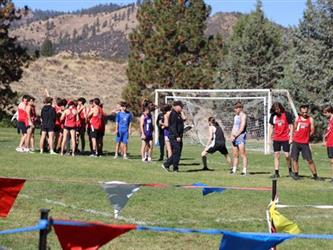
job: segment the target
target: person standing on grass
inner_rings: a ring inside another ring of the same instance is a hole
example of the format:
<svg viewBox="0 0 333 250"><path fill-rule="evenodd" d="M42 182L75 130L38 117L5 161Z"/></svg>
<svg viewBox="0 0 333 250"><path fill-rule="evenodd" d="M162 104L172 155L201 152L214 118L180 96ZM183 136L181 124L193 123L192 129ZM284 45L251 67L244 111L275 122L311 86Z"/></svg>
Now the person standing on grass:
<svg viewBox="0 0 333 250"><path fill-rule="evenodd" d="M214 117L210 117L208 118L209 130L209 136L207 145L202 153L201 153L203 165L203 170L209 170L209 169L207 165L207 155L208 153L212 154L218 151L225 157L230 167L232 163L230 156L228 155L228 151L225 144L225 137L222 129L217 122L216 122Z"/></svg>
<svg viewBox="0 0 333 250"><path fill-rule="evenodd" d="M52 106L53 99L50 97L46 97L44 101L44 105L41 111L41 128L40 149L40 153L43 154L44 150L44 144L46 136L48 136L48 141L50 152L50 154L56 154L54 151L54 132L56 124L57 115L55 110Z"/></svg>
<svg viewBox="0 0 333 250"><path fill-rule="evenodd" d="M103 112L101 107L100 106L100 99L96 97L93 101L92 107L88 115L87 116L88 119L90 119L90 130L91 128L90 135L92 143L92 154L89 156L95 157L99 156L100 150L101 140L102 130L102 126Z"/></svg>
<svg viewBox="0 0 333 250"><path fill-rule="evenodd" d="M152 160L151 156L153 144L153 121L151 113L150 108L149 106L145 106L142 114L140 118L140 129L142 144L141 149L141 153L142 161L145 162L151 162Z"/></svg>
<svg viewBox="0 0 333 250"><path fill-rule="evenodd" d="M164 121L164 116L163 107L161 107L160 112L157 117L156 124L158 128L158 140L160 151L160 156L158 160L159 161L163 161L164 157L165 140L164 137L164 130L162 125Z"/></svg>
<svg viewBox="0 0 333 250"><path fill-rule="evenodd" d="M326 132L324 136L324 145L326 145L327 149L327 153L329 160L330 158L331 174L331 181L330 181L333 185L333 107L330 105L328 105L324 107L323 112L324 116L328 119L328 124Z"/></svg>
<svg viewBox="0 0 333 250"><path fill-rule="evenodd" d="M234 118L234 122L231 134L231 138L233 151L233 166L231 170L231 174L236 174L237 169L239 161L239 155L242 159L243 165L243 169L241 173L243 176L247 175L247 171L248 161L247 153L245 148L246 140L247 119L247 115L243 112L243 104L240 102L236 102L234 106L235 115Z"/></svg>
<svg viewBox="0 0 333 250"><path fill-rule="evenodd" d="M184 129L184 121L181 114L183 107L183 105L181 101L174 101L172 110L170 114L168 122L169 134L169 138L172 150L172 155L162 164L162 168L168 171L170 170L170 166L173 165L173 171L178 173L179 169L179 163L181 156L182 144L183 144L182 140Z"/></svg>
<svg viewBox="0 0 333 250"><path fill-rule="evenodd" d="M72 152L72 156L75 156L76 136L76 129L78 117L77 109L74 102L73 101L69 101L67 105L68 107L63 113L60 120L64 121L64 130L62 143L61 148L61 155L65 154L64 153L64 150L67 140L68 133L70 135L71 141ZM69 148L67 148L67 151L70 152Z"/></svg>
<svg viewBox="0 0 333 250"><path fill-rule="evenodd" d="M120 105L120 112L117 113L116 118L116 136L117 134L116 141L115 155L114 158L116 159L118 158L119 146L123 157L123 159L128 159L127 157L128 141L129 135L131 131L132 117L131 113L127 110L127 103L125 102L121 102Z"/></svg>
<svg viewBox="0 0 333 250"><path fill-rule="evenodd" d="M34 97L30 96L30 100L27 105L26 108L26 110L28 118L29 127L27 133L27 143L29 150L30 153L34 153L34 137L35 127L37 119L37 116L34 103L35 99Z"/></svg>
<svg viewBox="0 0 333 250"><path fill-rule="evenodd" d="M85 105L86 101L86 99L82 97L77 100L78 104L77 108L78 112L79 122L78 122L77 139L77 145L76 147L78 151L78 149L79 139L81 142L81 153L84 153L85 147L85 138L86 126L86 122L87 110Z"/></svg>
<svg viewBox="0 0 333 250"><path fill-rule="evenodd" d="M17 152L29 152L28 146L29 147L27 138L28 136L27 131L28 133L28 128L29 124L28 120L27 107L28 103L30 100L30 96L26 95L24 95L18 107L17 114L18 112L17 121L17 129L18 133L21 133L21 137L20 140L19 145L16 149Z"/></svg>
<svg viewBox="0 0 333 250"><path fill-rule="evenodd" d="M295 120L293 140L291 150L291 156L293 164L293 171L295 172L290 175L295 180L299 180L299 164L298 160L299 158L299 154L302 153L303 159L307 161L310 170L313 176L312 180L313 179L321 182L322 178L318 177L316 167L312 157L311 149L309 144L310 136L314 134L315 130L313 118L309 116L309 105L301 105L299 111L299 115Z"/></svg>
<svg viewBox="0 0 333 250"><path fill-rule="evenodd" d="M170 158L172 154L172 150L170 141L169 136L169 127L168 129L169 123L169 119L172 108L172 106L168 104L167 104L162 107L164 115L163 118L163 123L160 122L161 125L163 129L164 140L166 149L167 157L168 158Z"/></svg>
<svg viewBox="0 0 333 250"><path fill-rule="evenodd" d="M280 178L279 169L280 153L281 149L283 150L290 176L292 173L292 168L290 156L290 145L292 141L293 127L293 120L292 116L288 111L287 113L281 103L277 102L272 105L271 110L270 109L271 114L269 122L269 140L273 138L274 162L274 167L275 173L270 178Z"/></svg>

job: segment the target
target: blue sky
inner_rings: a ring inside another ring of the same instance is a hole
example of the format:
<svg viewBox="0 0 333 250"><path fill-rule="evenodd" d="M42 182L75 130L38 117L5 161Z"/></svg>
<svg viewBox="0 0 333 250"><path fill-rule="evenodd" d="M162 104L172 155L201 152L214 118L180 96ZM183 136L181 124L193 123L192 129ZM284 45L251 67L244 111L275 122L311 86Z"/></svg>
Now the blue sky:
<svg viewBox="0 0 333 250"><path fill-rule="evenodd" d="M271 20L284 26L297 25L302 16L305 6L306 0L263 0L264 11L267 17ZM41 9L69 11L90 7L100 3L109 3L126 4L136 2L135 0L12 0L16 5L21 6L27 5L34 10L36 8ZM235 11L247 13L254 9L256 0L205 0L207 4L212 6L213 13L222 11L223 12L228 12Z"/></svg>

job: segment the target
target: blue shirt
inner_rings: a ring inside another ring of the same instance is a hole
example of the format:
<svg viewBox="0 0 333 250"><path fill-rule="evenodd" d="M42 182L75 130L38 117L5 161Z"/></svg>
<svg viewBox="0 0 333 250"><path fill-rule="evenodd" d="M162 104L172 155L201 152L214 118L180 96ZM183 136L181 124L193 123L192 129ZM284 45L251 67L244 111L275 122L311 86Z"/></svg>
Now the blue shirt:
<svg viewBox="0 0 333 250"><path fill-rule="evenodd" d="M118 124L118 130L121 131L127 131L132 120L132 116L130 112L118 112L116 116L116 121Z"/></svg>

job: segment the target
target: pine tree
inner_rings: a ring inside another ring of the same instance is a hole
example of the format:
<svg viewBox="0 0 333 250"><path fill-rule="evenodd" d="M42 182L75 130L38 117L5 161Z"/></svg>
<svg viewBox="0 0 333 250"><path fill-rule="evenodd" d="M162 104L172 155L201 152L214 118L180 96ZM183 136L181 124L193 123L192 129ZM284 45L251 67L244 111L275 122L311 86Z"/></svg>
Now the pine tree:
<svg viewBox="0 0 333 250"><path fill-rule="evenodd" d="M241 17L234 27L233 34L227 44L228 51L221 69L221 82L218 87L227 88L271 88L275 86L278 80L283 77L283 67L279 61L279 57L283 51L282 35L279 29L265 17L262 8L262 1L257 1L256 10L245 16Z"/></svg>
<svg viewBox="0 0 333 250"><path fill-rule="evenodd" d="M293 42L288 54L289 58L289 63L285 71L285 78L281 81L280 86L289 89L297 104L309 104L313 115L316 119L317 130L314 139L319 140L321 139L325 123L320 111L322 105L330 103L333 97L333 7L333 0L319 0L314 2L308 0L306 9L304 13L303 18L297 28L293 30L291 41Z"/></svg>
<svg viewBox="0 0 333 250"><path fill-rule="evenodd" d="M180 0L153 0L151 1L143 1L139 8L137 16L139 23L138 27L130 34L130 47L129 64L127 74L129 81L128 85L123 93L123 97L130 102L132 109L138 111L141 96L151 97L155 88L207 88L212 87L217 65L220 54L222 41L214 37L205 38L204 33L206 26L205 22L210 13L210 7L205 4L203 0L194 0L190 1Z"/></svg>
<svg viewBox="0 0 333 250"><path fill-rule="evenodd" d="M0 120L2 120L8 111L13 108L13 106L16 97L16 93L11 90L10 84L14 81L18 81L21 77L23 72L22 67L26 64L29 59L29 57L25 49L20 46L17 42L15 38L9 36L9 32L10 24L15 20L20 19L21 15L21 10L16 10L14 4L9 0L0 0Z"/></svg>
<svg viewBox="0 0 333 250"><path fill-rule="evenodd" d="M54 50L52 41L47 37L46 37L42 44L40 52L42 56L47 57L53 56L54 54Z"/></svg>

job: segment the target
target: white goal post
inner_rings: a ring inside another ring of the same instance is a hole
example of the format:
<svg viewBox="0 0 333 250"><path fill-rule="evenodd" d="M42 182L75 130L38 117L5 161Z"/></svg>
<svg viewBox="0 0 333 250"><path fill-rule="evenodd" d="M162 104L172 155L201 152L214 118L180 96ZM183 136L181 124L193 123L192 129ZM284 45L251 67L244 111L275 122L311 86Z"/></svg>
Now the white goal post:
<svg viewBox="0 0 333 250"><path fill-rule="evenodd" d="M180 100L184 102L187 107L187 111L192 118L192 122L195 128L198 123L198 130L203 130L202 120L204 120L206 126L208 115L209 113L218 114L222 120L229 119L226 124L222 124L224 129L230 128L230 117L234 115L230 108L235 101L239 101L244 102L245 105L244 110L250 113L254 111L258 116L252 119L252 128L256 131L260 130L260 136L254 131L254 138L256 133L259 141L259 136L262 145L264 146L260 150L267 154L271 151L269 143L268 133L269 127L270 109L273 102L278 101L282 103L285 107L288 110L297 116L297 110L288 91L283 89L210 89L206 90L200 89L155 89L155 104L159 107L164 104L171 103L175 100ZM198 142L204 145L204 143L197 132ZM195 119L192 117L196 116L199 109L202 109L200 115ZM159 112L158 108L155 112L155 121L156 121ZM155 143L158 143L158 133L155 133ZM158 131L157 124L155 123L155 131ZM203 110L206 114L202 114Z"/></svg>

